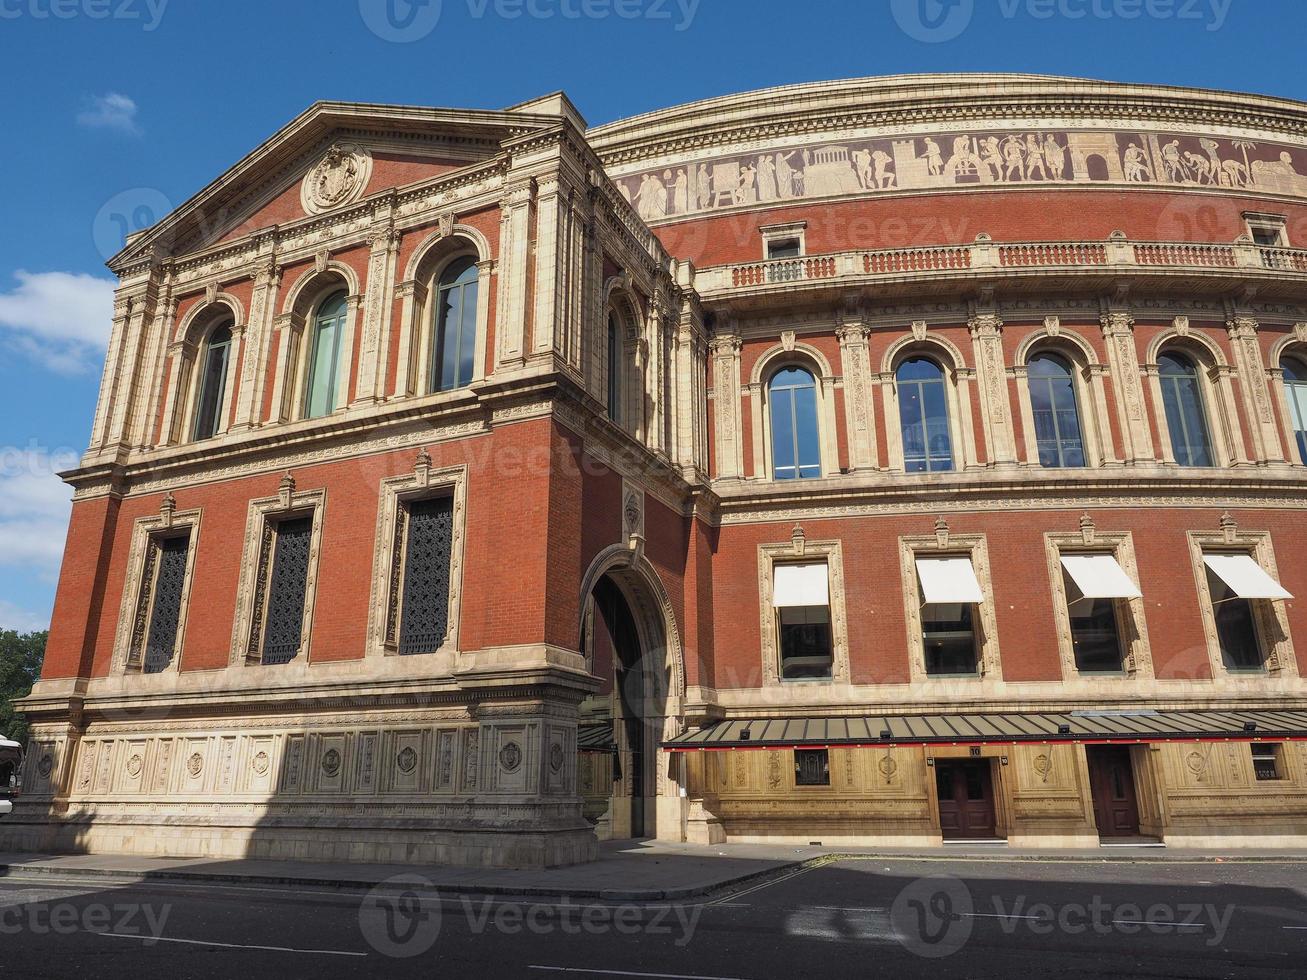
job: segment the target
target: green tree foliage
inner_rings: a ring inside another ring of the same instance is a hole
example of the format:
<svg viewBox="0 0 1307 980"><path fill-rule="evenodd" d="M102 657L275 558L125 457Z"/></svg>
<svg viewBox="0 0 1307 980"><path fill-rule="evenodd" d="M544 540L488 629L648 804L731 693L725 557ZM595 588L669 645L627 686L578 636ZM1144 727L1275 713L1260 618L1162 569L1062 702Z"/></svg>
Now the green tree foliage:
<svg viewBox="0 0 1307 980"><path fill-rule="evenodd" d="M26 745L28 728L26 720L15 712L12 701L27 695L39 675L47 638L47 632L20 633L10 630L0 630L0 735Z"/></svg>

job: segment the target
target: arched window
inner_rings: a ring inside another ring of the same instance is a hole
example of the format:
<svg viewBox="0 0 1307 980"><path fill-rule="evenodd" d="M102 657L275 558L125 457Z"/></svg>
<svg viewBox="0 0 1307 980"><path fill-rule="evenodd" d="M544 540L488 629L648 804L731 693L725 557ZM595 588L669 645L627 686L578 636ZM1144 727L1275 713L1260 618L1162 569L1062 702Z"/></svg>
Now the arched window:
<svg viewBox="0 0 1307 980"><path fill-rule="evenodd" d="M1174 455L1177 463L1183 466L1213 466L1213 455L1199 378L1195 364L1184 355L1164 353L1157 358L1163 403Z"/></svg>
<svg viewBox="0 0 1307 980"><path fill-rule="evenodd" d="M797 366L779 370L771 379L768 386L771 424L773 471L775 480L821 477L820 449L815 380L811 373Z"/></svg>
<svg viewBox="0 0 1307 980"><path fill-rule="evenodd" d="M1307 464L1307 365L1302 361L1293 357L1284 357L1281 363L1290 412L1290 417L1301 461Z"/></svg>
<svg viewBox="0 0 1307 980"><path fill-rule="evenodd" d="M313 320L306 387L304 418L312 418L325 416L336 410L341 348L347 312L347 293L339 290L320 302Z"/></svg>
<svg viewBox="0 0 1307 980"><path fill-rule="evenodd" d="M615 312L609 312L607 326L607 407L610 418L615 422L621 422L621 326Z"/></svg>
<svg viewBox="0 0 1307 980"><path fill-rule="evenodd" d="M1081 467L1085 465L1085 454L1072 369L1069 363L1061 356L1045 353L1032 358L1028 365L1028 379L1039 460L1042 467Z"/></svg>
<svg viewBox="0 0 1307 980"><path fill-rule="evenodd" d="M953 470L952 448L947 403L946 382L942 368L934 361L922 356L903 361L895 374L898 397L905 471L910 472L930 472Z"/></svg>
<svg viewBox="0 0 1307 980"><path fill-rule="evenodd" d="M474 378L478 296L478 270L475 258L469 256L454 260L443 270L438 284L435 308L435 340L430 378L432 391L445 391L469 385Z"/></svg>
<svg viewBox="0 0 1307 980"><path fill-rule="evenodd" d="M231 323L223 323L212 330L205 343L201 362L193 437L198 440L212 437L223 431L226 386L232 340Z"/></svg>

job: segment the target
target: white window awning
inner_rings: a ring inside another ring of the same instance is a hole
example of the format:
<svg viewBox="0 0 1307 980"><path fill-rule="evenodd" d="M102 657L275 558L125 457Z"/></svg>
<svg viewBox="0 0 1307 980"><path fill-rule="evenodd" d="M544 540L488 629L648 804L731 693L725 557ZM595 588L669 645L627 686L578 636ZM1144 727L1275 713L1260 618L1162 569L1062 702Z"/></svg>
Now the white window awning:
<svg viewBox="0 0 1307 980"><path fill-rule="evenodd" d="M1235 596L1245 599L1292 599L1292 595L1270 576L1249 554L1210 554L1204 556L1205 565L1228 586Z"/></svg>
<svg viewBox="0 0 1307 980"><path fill-rule="evenodd" d="M1140 598L1142 594L1113 555L1108 554L1070 555L1061 557L1061 564L1084 598Z"/></svg>
<svg viewBox="0 0 1307 980"><path fill-rule="evenodd" d="M774 570L773 604L776 608L793 607L827 606L829 602L828 570L825 563L799 565L789 564L777 565Z"/></svg>
<svg viewBox="0 0 1307 980"><path fill-rule="evenodd" d="M949 557L945 558L916 558L916 565L925 603L934 604L981 603L985 600L970 558L966 557Z"/></svg>

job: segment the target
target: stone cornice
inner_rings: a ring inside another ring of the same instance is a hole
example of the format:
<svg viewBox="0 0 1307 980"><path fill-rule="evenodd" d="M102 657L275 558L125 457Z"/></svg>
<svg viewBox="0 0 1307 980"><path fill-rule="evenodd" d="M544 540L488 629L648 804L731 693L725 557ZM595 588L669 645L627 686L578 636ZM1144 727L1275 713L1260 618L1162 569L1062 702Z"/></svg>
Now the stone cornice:
<svg viewBox="0 0 1307 980"><path fill-rule="evenodd" d="M949 74L896 76L840 80L770 88L676 106L592 128L586 135L607 166L616 167L661 155L791 136L859 128L950 122L969 123L1018 117L1034 120L1107 118L1132 123L1147 122L1245 128L1295 137L1307 136L1307 107L1296 101L1230 92L1031 75Z"/></svg>

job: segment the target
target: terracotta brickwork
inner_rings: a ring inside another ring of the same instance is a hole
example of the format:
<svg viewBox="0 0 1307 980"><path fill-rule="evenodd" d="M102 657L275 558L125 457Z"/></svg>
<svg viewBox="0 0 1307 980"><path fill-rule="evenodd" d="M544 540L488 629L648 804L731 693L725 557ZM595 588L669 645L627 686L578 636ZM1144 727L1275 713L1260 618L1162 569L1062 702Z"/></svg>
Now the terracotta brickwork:
<svg viewBox="0 0 1307 980"><path fill-rule="evenodd" d="M587 860L600 836L934 843L949 833L950 780L963 764L983 767L994 834L1025 843L1083 845L1106 832L1094 789L1107 756L1079 743L835 746L800 777L799 748L672 753L667 740L719 719L811 719L933 713L1303 709L1307 704L1307 608L1300 598L1255 600L1260 669L1226 669L1203 559L1208 552L1244 553L1294 597L1307 596L1307 476L1288 379L1307 350L1307 172L1301 106L1272 99L1027 78L948 76L901 100L900 80L859 80L740 95L591 129L562 95L495 113L318 104L110 262L121 282L90 448L69 479L76 494L43 675L25 706L34 724L22 805L10 825L12 846L508 865ZM1299 742L1278 743L1274 785L1254 769L1248 740L1131 746L1136 832L1182 842L1260 844L1307 839L1307 775ZM948 677L926 669L917 559L965 556L980 587L976 674ZM1123 669L1104 674L1077 668L1060 556L1110 553L1142 594L1116 599ZM833 667L828 678L787 680L771 600L777 563L827 562ZM260 659L278 522L311 517L301 644L283 663ZM443 636L414 654L398 635L410 589L414 505L445 500L448 540L426 586L450 614ZM938 370L945 468L916 462L902 365L923 358ZM1033 379L1048 357L1065 365L1079 431L1074 462L1053 467ZM804 478L785 480L776 375L793 368L811 380ZM1173 357L1192 365L1208 457L1197 466L1169 403ZM161 670L144 669L149 644L164 597L180 611ZM164 581L164 545L189 547ZM980 106L963 119L948 108L961 96Z"/></svg>

